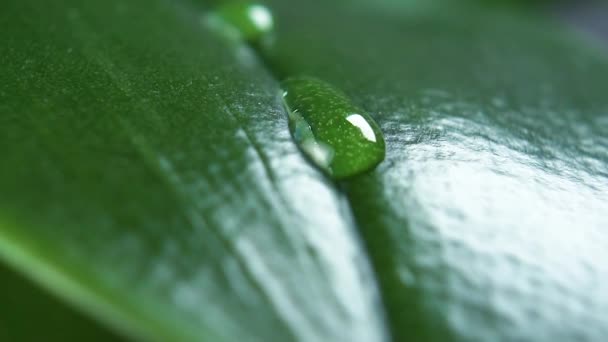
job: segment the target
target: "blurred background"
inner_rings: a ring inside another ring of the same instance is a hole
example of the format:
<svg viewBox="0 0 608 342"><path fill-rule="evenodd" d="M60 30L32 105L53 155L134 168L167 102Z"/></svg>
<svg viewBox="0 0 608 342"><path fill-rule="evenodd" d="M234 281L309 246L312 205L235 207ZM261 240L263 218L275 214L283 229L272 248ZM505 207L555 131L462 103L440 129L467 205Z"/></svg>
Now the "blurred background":
<svg viewBox="0 0 608 342"><path fill-rule="evenodd" d="M591 35L601 40L603 44L608 45L608 3L605 1L560 1L556 2L549 2L544 5L551 14L559 19L564 21L571 26L578 30Z"/></svg>

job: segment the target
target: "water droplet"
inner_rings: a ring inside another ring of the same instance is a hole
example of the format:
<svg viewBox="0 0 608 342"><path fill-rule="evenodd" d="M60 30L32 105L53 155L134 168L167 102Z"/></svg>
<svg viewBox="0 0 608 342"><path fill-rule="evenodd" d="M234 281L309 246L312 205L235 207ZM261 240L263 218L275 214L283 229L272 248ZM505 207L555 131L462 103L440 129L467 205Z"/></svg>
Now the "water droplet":
<svg viewBox="0 0 608 342"><path fill-rule="evenodd" d="M289 125L293 137L303 152L320 168L333 178L342 179L367 171L375 167L384 159L385 151L385 143L379 127L373 119L360 108L354 105L348 97L340 91L327 83L317 79L308 77L288 78L282 83L284 100L289 113Z"/></svg>
<svg viewBox="0 0 608 342"><path fill-rule="evenodd" d="M268 8L258 3L244 2L237 1L225 4L214 11L205 17L206 24L232 38L237 39L242 39L250 42L254 42L258 41L269 34L274 29L274 22L272 14Z"/></svg>

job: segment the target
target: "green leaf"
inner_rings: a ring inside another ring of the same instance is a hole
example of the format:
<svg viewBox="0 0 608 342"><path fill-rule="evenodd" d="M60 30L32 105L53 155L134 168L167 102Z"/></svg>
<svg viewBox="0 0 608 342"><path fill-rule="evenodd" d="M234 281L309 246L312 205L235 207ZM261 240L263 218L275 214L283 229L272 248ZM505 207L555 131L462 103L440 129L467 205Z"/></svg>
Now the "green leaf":
<svg viewBox="0 0 608 342"><path fill-rule="evenodd" d="M227 40L203 27L199 8L172 1L62 0L49 5L26 0L0 4L0 72L0 154L0 257L34 281L127 336L159 340L386 340L390 331L395 340L507 340L601 339L608 334L608 272L605 267L608 190L607 55L550 24L461 4L445 5L439 1L273 2L278 43L267 55L270 71L246 45ZM379 122L386 136L387 160L374 172L335 186L308 164L290 138L276 75L315 76L341 89ZM5 283L1 290L20 295ZM365 254L357 234L364 238Z"/></svg>
<svg viewBox="0 0 608 342"><path fill-rule="evenodd" d="M247 47L224 40L203 28L198 8L162 0L107 1L62 0L50 4L30 1L4 1L0 7L0 61L2 76L0 95L0 257L32 279L126 335L155 340L383 340L385 331L373 276L352 227L352 219L343 199L326 179L302 157L290 137L278 85Z"/></svg>
<svg viewBox="0 0 608 342"><path fill-rule="evenodd" d="M299 74L321 78L343 90L378 121L386 136L387 160L374 172L344 184L349 202L378 276L391 328L396 340L602 340L608 333L608 272L606 266L608 239L608 80L608 54L550 23L534 18L473 8L407 5L333 5L320 1L288 3L278 0L273 2L278 33L277 45L266 54L280 74Z"/></svg>
<svg viewBox="0 0 608 342"><path fill-rule="evenodd" d="M45 341L116 341L120 339L95 322L81 315L55 298L50 296L26 279L0 264L0 279L2 279L0 295L0 301L2 305L0 309L0 341L38 341L43 337Z"/></svg>

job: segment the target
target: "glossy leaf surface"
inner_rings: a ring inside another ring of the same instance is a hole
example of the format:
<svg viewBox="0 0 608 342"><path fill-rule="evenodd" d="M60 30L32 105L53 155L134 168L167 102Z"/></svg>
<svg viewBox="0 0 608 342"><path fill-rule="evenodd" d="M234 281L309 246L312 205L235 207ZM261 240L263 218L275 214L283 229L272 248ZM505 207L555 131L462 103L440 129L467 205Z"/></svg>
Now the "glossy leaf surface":
<svg viewBox="0 0 608 342"><path fill-rule="evenodd" d="M265 54L282 74L305 74L324 79L340 88L378 121L386 137L387 160L374 172L344 184L350 204L378 276L393 332L397 340L534 340L575 339L600 340L608 334L608 248L608 96L608 54L549 23L530 18L474 8L420 5L404 2L362 3L360 7L311 1L295 5L274 2L278 35L276 47Z"/></svg>
<svg viewBox="0 0 608 342"><path fill-rule="evenodd" d="M128 335L159 340L281 340L384 339L385 330L373 278L352 227L351 216L344 202L320 173L308 164L290 138L278 85L247 48L224 40L201 25L201 9L171 1L87 1L65 0L47 4L29 0L3 2L0 6L0 63L3 77L0 86L0 255L12 265L64 298Z"/></svg>
<svg viewBox="0 0 608 342"><path fill-rule="evenodd" d="M608 334L608 270L604 262L608 244L607 117L608 61L606 54L551 25L488 10L418 1L298 2L270 1L276 22L277 46L267 52L270 69L246 45L225 39L201 25L202 12L189 4L166 1L59 1L50 6L31 0L0 4L0 68L3 76L0 91L0 256L38 282L124 334L160 340L385 340L390 329L396 340L510 340L601 339ZM332 83L378 121L386 137L387 159L376 171L334 186L303 158L290 138L279 94L278 76L306 74ZM357 229L366 244L367 255L358 244ZM382 292L383 309L376 296L376 281ZM376 279L366 263L371 259Z"/></svg>

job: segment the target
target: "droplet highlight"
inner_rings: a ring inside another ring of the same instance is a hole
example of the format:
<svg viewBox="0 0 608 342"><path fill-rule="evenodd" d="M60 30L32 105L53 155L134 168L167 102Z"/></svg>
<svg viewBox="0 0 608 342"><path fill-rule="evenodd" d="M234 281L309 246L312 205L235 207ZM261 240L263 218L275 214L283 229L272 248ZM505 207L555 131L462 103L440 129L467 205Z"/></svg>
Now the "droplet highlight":
<svg viewBox="0 0 608 342"><path fill-rule="evenodd" d="M378 125L368 113L353 104L351 100L343 93L328 83L312 77L287 78L282 84L284 101L289 113L289 125L292 136L300 148L307 156L313 162L328 175L335 179L343 179L374 169L385 157L385 144L383 135Z"/></svg>
<svg viewBox="0 0 608 342"><path fill-rule="evenodd" d="M258 3L236 1L238 2L230 2L219 7L214 11L206 16L204 21L207 25L229 37L236 39L241 39L250 42L257 42L274 30L274 20L271 11L265 6Z"/></svg>

